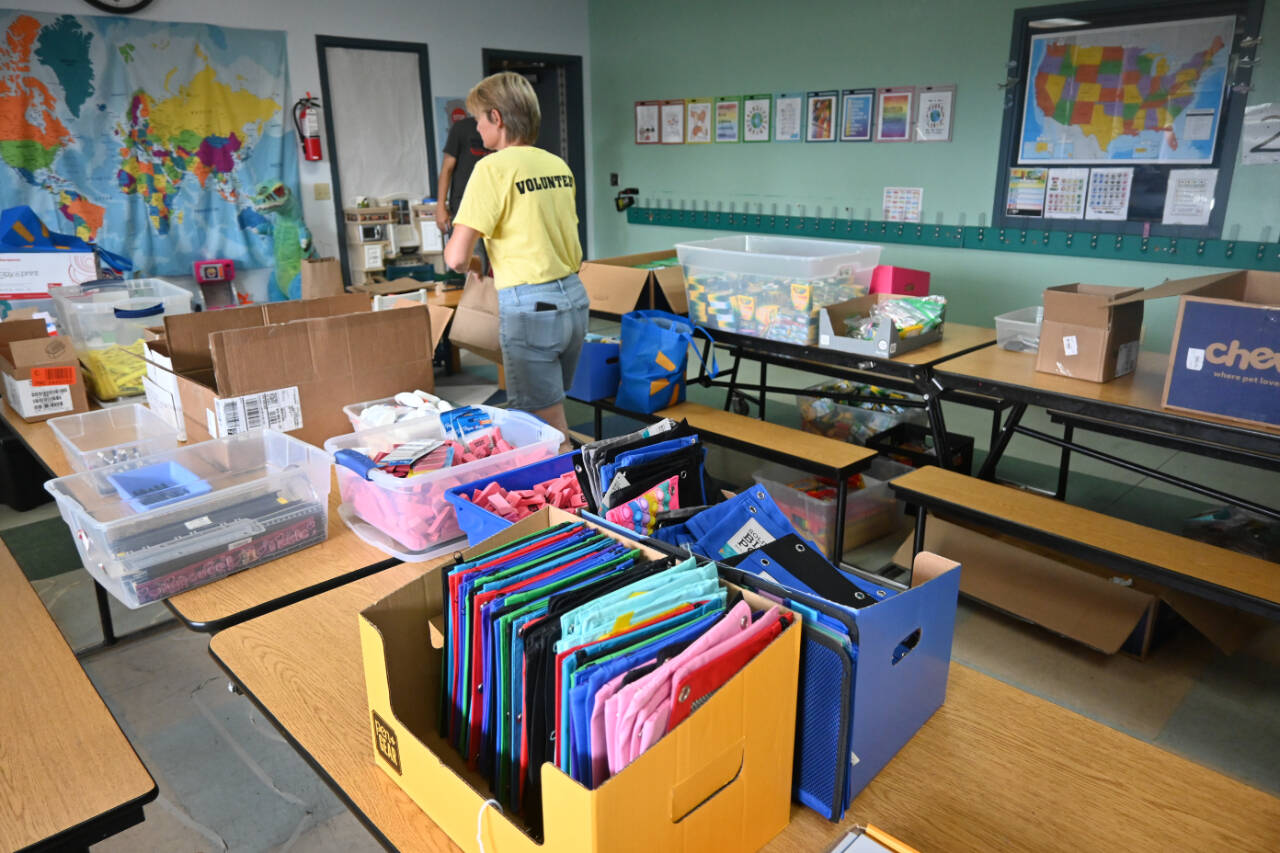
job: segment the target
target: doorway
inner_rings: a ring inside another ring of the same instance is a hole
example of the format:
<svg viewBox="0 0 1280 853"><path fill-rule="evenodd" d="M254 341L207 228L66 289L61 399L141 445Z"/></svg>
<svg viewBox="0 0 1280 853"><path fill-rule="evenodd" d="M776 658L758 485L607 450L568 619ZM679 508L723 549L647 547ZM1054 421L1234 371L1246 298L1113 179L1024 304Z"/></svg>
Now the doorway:
<svg viewBox="0 0 1280 853"><path fill-rule="evenodd" d="M482 55L485 76L505 70L521 74L530 81L538 97L542 115L541 127L536 145L559 156L567 162L577 182L576 202L579 238L585 253L587 245L587 226L585 180L585 126L583 93L582 60L581 56L484 49Z"/></svg>
<svg viewBox="0 0 1280 853"><path fill-rule="evenodd" d="M318 35L316 41L326 135L333 182L333 201L341 265L349 286L358 283L364 276L354 274L343 207L352 207L359 196L373 202L402 199L406 202L394 208L393 227L401 234L408 221L409 203L435 196L437 170L427 44ZM392 249L399 247L399 241L391 240Z"/></svg>

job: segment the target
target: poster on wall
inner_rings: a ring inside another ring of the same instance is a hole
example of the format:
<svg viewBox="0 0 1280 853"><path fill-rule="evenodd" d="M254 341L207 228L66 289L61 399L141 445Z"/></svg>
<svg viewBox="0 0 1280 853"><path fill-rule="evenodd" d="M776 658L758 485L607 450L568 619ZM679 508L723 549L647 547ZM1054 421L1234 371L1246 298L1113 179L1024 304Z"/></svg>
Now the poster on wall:
<svg viewBox="0 0 1280 853"><path fill-rule="evenodd" d="M797 142L803 139L804 104L804 95L800 93L780 93L775 97L774 106L774 142Z"/></svg>
<svg viewBox="0 0 1280 853"><path fill-rule="evenodd" d="M1165 225L1207 225L1213 209L1218 169L1178 169L1170 170L1162 221Z"/></svg>
<svg viewBox="0 0 1280 853"><path fill-rule="evenodd" d="M950 142L952 138L952 127L956 90L954 84L944 86L923 86L917 92L917 107L915 125L915 141L920 142Z"/></svg>
<svg viewBox="0 0 1280 853"><path fill-rule="evenodd" d="M805 138L807 142L833 142L836 137L835 130L838 91L815 91L807 93L807 128Z"/></svg>
<svg viewBox="0 0 1280 853"><path fill-rule="evenodd" d="M0 11L0 198L5 206L28 204L52 231L68 232L130 258L136 270L150 276L190 275L194 260L225 257L241 268L274 268L276 299L301 277L297 263L276 265L276 238L302 227L296 140L290 116L285 32L107 17Z"/></svg>
<svg viewBox="0 0 1280 853"><path fill-rule="evenodd" d="M845 89L841 94L840 142L871 141L874 121L875 89Z"/></svg>
<svg viewBox="0 0 1280 853"><path fill-rule="evenodd" d="M1209 163L1213 160L1224 102L1231 50L1236 28L1235 15L1033 35L1031 42L1019 147L1019 164L1114 164L1120 161L1144 161L1167 164Z"/></svg>
<svg viewBox="0 0 1280 853"><path fill-rule="evenodd" d="M741 129L741 96L723 96L716 99L715 108L715 141L719 143L736 143L740 141Z"/></svg>
<svg viewBox="0 0 1280 853"><path fill-rule="evenodd" d="M914 87L894 87L879 89L877 93L877 125L876 142L905 142L911 140L911 129L915 91Z"/></svg>
<svg viewBox="0 0 1280 853"><path fill-rule="evenodd" d="M686 107L686 143L693 144L711 143L713 126L712 115L713 105L711 99L688 99Z"/></svg>
<svg viewBox="0 0 1280 853"><path fill-rule="evenodd" d="M1043 214L1045 218L1064 219L1081 219L1084 215L1089 169L1085 168L1049 170Z"/></svg>
<svg viewBox="0 0 1280 853"><path fill-rule="evenodd" d="M662 102L660 114L661 124L661 144L684 144L685 101L681 99L677 100L667 100Z"/></svg>
<svg viewBox="0 0 1280 853"><path fill-rule="evenodd" d="M883 193L882 213L884 221L897 222L920 222L922 217L922 206L923 188L915 187L885 187Z"/></svg>
<svg viewBox="0 0 1280 853"><path fill-rule="evenodd" d="M437 151L443 151L446 145L449 131L453 124L462 119L468 117L464 97L456 96L438 96L435 98L436 112L435 127L437 135Z"/></svg>
<svg viewBox="0 0 1280 853"><path fill-rule="evenodd" d="M1044 168L1023 168L1015 167L1010 169L1007 188L1006 214L1012 216L1021 216L1038 217L1043 216L1048 178L1048 170Z"/></svg>
<svg viewBox="0 0 1280 853"><path fill-rule="evenodd" d="M1133 167L1091 168L1089 178L1089 186L1086 203L1086 219L1118 221L1127 220L1134 173Z"/></svg>
<svg viewBox="0 0 1280 853"><path fill-rule="evenodd" d="M769 142L771 133L772 96L768 94L745 95L743 101L743 142Z"/></svg>
<svg viewBox="0 0 1280 853"><path fill-rule="evenodd" d="M659 128L661 101L641 101L634 104L635 121L635 144L656 144L660 143Z"/></svg>

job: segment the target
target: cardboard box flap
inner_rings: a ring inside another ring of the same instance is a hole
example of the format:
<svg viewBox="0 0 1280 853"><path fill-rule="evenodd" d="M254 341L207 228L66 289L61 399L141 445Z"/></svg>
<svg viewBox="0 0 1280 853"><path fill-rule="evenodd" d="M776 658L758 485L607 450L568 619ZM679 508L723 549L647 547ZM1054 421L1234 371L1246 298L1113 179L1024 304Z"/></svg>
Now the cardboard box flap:
<svg viewBox="0 0 1280 853"><path fill-rule="evenodd" d="M427 308L430 324L430 339L433 352L440 345L454 313L454 309L445 306L428 304Z"/></svg>
<svg viewBox="0 0 1280 853"><path fill-rule="evenodd" d="M1227 272L1167 281L1159 285L1130 294L1119 294L1109 302L1113 305L1119 305L1190 294L1199 291L1205 291L1196 295L1215 296L1222 298L1240 298L1243 294L1245 279L1245 272Z"/></svg>
<svg viewBox="0 0 1280 853"><path fill-rule="evenodd" d="M78 363L76 352L67 339L59 337L42 337L32 339L12 341L8 345L14 367L19 368L40 365L74 365Z"/></svg>
<svg viewBox="0 0 1280 853"><path fill-rule="evenodd" d="M1077 283L1047 288L1043 293L1044 321L1083 325L1105 328L1109 327L1113 315L1112 306L1116 304L1113 300L1140 293L1141 289Z"/></svg>
<svg viewBox="0 0 1280 853"><path fill-rule="evenodd" d="M660 304L656 294L644 292L646 288L657 286L673 313L687 312L687 300L683 270L678 264L656 269L641 268L639 265L676 257L676 252L672 249L587 261L582 264L579 275L590 298L592 309L617 314L626 313L639 307L646 308L652 303Z"/></svg>
<svg viewBox="0 0 1280 853"><path fill-rule="evenodd" d="M1108 581L1036 553L935 517L930 519L926 531L925 549L963 563L960 585L962 593L1111 655L1120 649L1151 606L1152 596ZM909 565L913 538L909 535L893 557L895 564Z"/></svg>
<svg viewBox="0 0 1280 853"><path fill-rule="evenodd" d="M0 323L0 344L48 337L48 331L44 319L12 319Z"/></svg>
<svg viewBox="0 0 1280 853"><path fill-rule="evenodd" d="M334 296L262 304L261 308L266 322L271 324L291 322L297 320L371 311L371 297L364 293L342 293Z"/></svg>

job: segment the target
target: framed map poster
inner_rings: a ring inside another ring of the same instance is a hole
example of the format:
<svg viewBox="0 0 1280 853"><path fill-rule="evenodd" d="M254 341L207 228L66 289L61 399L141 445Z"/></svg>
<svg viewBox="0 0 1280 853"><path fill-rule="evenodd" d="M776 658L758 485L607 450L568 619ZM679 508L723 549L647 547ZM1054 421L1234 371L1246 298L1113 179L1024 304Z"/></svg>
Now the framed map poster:
<svg viewBox="0 0 1280 853"><path fill-rule="evenodd" d="M1223 111L1231 49L1237 18L1231 15L1032 35L1018 151L1018 164L1115 165L1137 162L1173 164L1207 164L1213 162Z"/></svg>

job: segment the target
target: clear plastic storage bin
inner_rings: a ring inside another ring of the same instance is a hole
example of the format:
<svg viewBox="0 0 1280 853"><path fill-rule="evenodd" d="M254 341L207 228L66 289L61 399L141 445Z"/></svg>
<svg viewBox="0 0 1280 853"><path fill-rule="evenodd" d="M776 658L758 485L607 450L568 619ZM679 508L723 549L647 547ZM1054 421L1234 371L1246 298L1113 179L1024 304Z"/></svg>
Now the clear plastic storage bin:
<svg viewBox="0 0 1280 853"><path fill-rule="evenodd" d="M817 339L817 313L822 307L866 295L881 252L880 246L828 240L756 235L738 235L675 245L685 275L690 317L694 322L726 331L798 344L814 344Z"/></svg>
<svg viewBox="0 0 1280 853"><path fill-rule="evenodd" d="M54 418L48 422L73 470L85 471L131 461L176 448L178 444L178 433L171 425L142 405L130 404Z"/></svg>
<svg viewBox="0 0 1280 853"><path fill-rule="evenodd" d="M846 380L835 380L812 386L807 395L797 395L796 400L801 416L801 428L805 431L856 444L865 444L868 439L901 423L928 424L928 416L923 408L899 406L896 401L910 399L917 401L921 398L850 382ZM855 393L860 387L867 396L875 396L873 390L885 395L882 403L851 404L838 402L825 395L838 392Z"/></svg>
<svg viewBox="0 0 1280 853"><path fill-rule="evenodd" d="M136 608L321 542L326 538L330 481L329 460L323 452L281 432L257 430L160 453L149 457L48 481L44 487L53 495L90 574L127 607Z"/></svg>
<svg viewBox="0 0 1280 853"><path fill-rule="evenodd" d="M1006 313L995 317L996 338L998 346L1007 350L1022 352L1037 352L1043 316L1043 306L1034 306Z"/></svg>
<svg viewBox="0 0 1280 853"><path fill-rule="evenodd" d="M471 462L401 479L378 469L370 471L367 478L342 464L336 465L339 490L346 512L341 517L353 516L396 542L405 550L396 552L397 556L424 554L463 536L454 507L443 497L448 488L486 478L545 459L556 453L564 438L560 432L527 413L476 406L491 416L494 426L468 434L461 442L465 444L496 428L513 449ZM353 450L371 456L411 441L450 438L438 416L428 416L329 439L323 446L332 459L340 450Z"/></svg>
<svg viewBox="0 0 1280 853"><path fill-rule="evenodd" d="M800 535L816 544L832 561L841 556L834 554L836 505L835 497L812 496L802 487L811 483L817 485L819 479L780 465L768 465L753 474L755 482L766 490ZM892 468L877 470L873 464L872 470L862 475L863 488L847 492L843 547L846 551L894 532L905 524L902 508L885 481L874 476L878 472L887 479L909 469L891 462ZM833 493L836 485L831 482L827 485Z"/></svg>
<svg viewBox="0 0 1280 853"><path fill-rule="evenodd" d="M162 279L146 278L133 280L91 282L83 285L50 288L50 294L56 306L59 322L64 334L70 336L78 350L100 349L115 346L127 346L141 339L145 327L163 324L163 316L192 312L194 296L190 291Z"/></svg>

